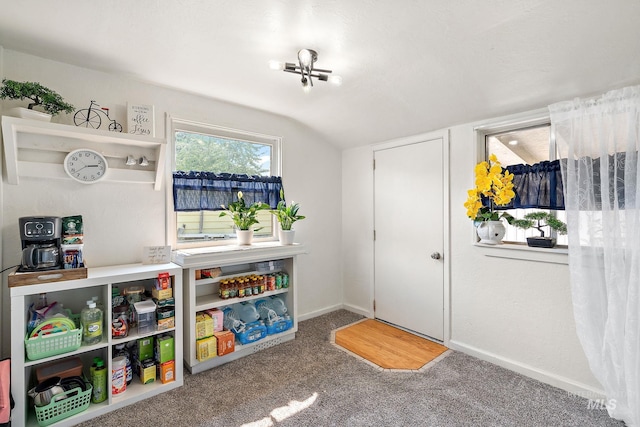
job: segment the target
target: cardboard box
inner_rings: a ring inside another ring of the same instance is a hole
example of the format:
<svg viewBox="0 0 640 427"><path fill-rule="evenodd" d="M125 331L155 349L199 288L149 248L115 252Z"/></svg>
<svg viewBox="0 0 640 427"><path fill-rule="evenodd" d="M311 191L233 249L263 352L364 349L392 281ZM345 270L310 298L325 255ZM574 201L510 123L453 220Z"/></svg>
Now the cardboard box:
<svg viewBox="0 0 640 427"><path fill-rule="evenodd" d="M213 319L206 313L201 312L196 314L196 339L203 339L212 336L214 332L214 326Z"/></svg>
<svg viewBox="0 0 640 427"><path fill-rule="evenodd" d="M171 329L175 327L175 317L169 317L171 318L167 318L159 320L158 319L157 326L157 330L160 331L167 330Z"/></svg>
<svg viewBox="0 0 640 427"><path fill-rule="evenodd" d="M153 290L152 288L152 297L155 299L159 300L168 299L173 297L173 290L172 288L162 289L159 290L154 288Z"/></svg>
<svg viewBox="0 0 640 427"><path fill-rule="evenodd" d="M149 336L151 337L146 337L138 340L137 345L137 350L136 359L140 361L144 361L144 360L153 358L154 350L154 336Z"/></svg>
<svg viewBox="0 0 640 427"><path fill-rule="evenodd" d="M217 356L217 349L216 344L217 342L216 337L213 336L196 341L196 357L198 361L203 361Z"/></svg>
<svg viewBox="0 0 640 427"><path fill-rule="evenodd" d="M210 315L213 320L213 326L214 332L222 331L223 329L223 311L216 308L208 310L207 310L206 309L206 313Z"/></svg>
<svg viewBox="0 0 640 427"><path fill-rule="evenodd" d="M171 360L164 363L158 366L158 376L160 381L164 384L175 380L175 361Z"/></svg>
<svg viewBox="0 0 640 427"><path fill-rule="evenodd" d="M216 337L217 341L217 355L220 356L234 352L235 348L235 335L230 331L220 331L218 332L214 332L214 336Z"/></svg>
<svg viewBox="0 0 640 427"><path fill-rule="evenodd" d="M174 337L170 335L167 335L156 338L155 355L156 361L160 364L167 362L174 359Z"/></svg>
<svg viewBox="0 0 640 427"><path fill-rule="evenodd" d="M146 359L139 363L138 371L140 380L144 384L148 384L154 382L156 378L156 365L153 359Z"/></svg>

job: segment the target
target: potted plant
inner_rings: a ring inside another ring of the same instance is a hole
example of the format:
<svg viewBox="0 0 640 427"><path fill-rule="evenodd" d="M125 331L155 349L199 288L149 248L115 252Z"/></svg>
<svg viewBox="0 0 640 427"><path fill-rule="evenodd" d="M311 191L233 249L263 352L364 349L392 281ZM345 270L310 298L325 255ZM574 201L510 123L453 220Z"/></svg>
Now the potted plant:
<svg viewBox="0 0 640 427"><path fill-rule="evenodd" d="M537 247L550 248L554 247L556 243L556 239L546 236L542 227L548 227L551 229L556 230L559 234L563 235L567 233L567 227L565 223L554 216L549 212L538 211L526 214L522 219L511 219L510 224L519 228L524 229L536 228L540 232L540 236L527 237L527 244L531 247Z"/></svg>
<svg viewBox="0 0 640 427"><path fill-rule="evenodd" d="M299 204L292 201L288 207L286 204L283 188L280 191L280 199L281 199L277 205L276 209L270 211L277 219L280 225L279 234L279 239L282 245L289 245L293 244L295 231L291 229L294 222L304 219L306 217L298 214L299 208Z"/></svg>
<svg viewBox="0 0 640 427"><path fill-rule="evenodd" d="M500 242L504 236L506 230L500 218L510 219L511 215L505 213L501 214L495 210L495 206L505 206L516 196L513 187L513 175L503 168L494 153L489 156L489 162L485 161L478 163L475 168L475 188L468 190L468 198L464 205L467 210L467 216L473 220L481 243L494 245ZM489 202L488 207L483 203L483 199Z"/></svg>
<svg viewBox="0 0 640 427"><path fill-rule="evenodd" d="M269 205L261 202L255 202L249 206L247 206L243 198L243 194L240 190L237 194L238 196L238 200L229 204L228 208L223 205L221 205L223 209L227 209L226 211L220 213L219 217L230 216L237 228L236 233L239 245L250 245L253 237L254 229L251 227L255 224L259 223L257 216L258 211L269 209Z"/></svg>
<svg viewBox="0 0 640 427"><path fill-rule="evenodd" d="M70 113L74 110L74 106L65 102L59 94L48 88L47 88L36 82L19 82L5 78L2 81L2 87L0 87L0 99L17 99L22 100L26 98L32 101L26 108L18 107L11 112L18 117L30 118L34 118L47 121L61 112ZM34 107L41 107L45 113L34 110Z"/></svg>

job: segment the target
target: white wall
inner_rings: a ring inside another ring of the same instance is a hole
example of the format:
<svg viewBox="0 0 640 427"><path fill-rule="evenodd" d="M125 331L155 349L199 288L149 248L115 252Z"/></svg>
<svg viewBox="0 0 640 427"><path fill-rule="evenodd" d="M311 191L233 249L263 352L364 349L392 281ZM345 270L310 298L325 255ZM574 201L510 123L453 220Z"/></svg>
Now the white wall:
<svg viewBox="0 0 640 427"><path fill-rule="evenodd" d="M119 122L126 123L125 107L128 101L155 105L156 137L165 136L164 115L166 111L174 117L203 122L243 130L283 137L283 178L287 197L301 204L301 212L308 218L296 224L296 240L308 246L310 253L299 257L298 291L299 316L303 318L341 304L342 296L340 262L340 210L341 196L340 151L316 134L292 120L272 114L148 84L129 78L77 67L5 49L2 63L3 77L21 81L36 81L58 92L78 109L87 107L91 98L108 107ZM165 193L153 191L152 186L116 184L105 182L87 186L67 180L21 179L19 185L8 185L4 176L2 186L2 268L18 264L20 260L20 245L17 222L20 216L82 214L85 224L85 256L89 267L140 262L143 245L165 245ZM8 337L9 329L8 291L5 284L3 291L2 337ZM72 124L72 114L54 117L53 122ZM22 104L17 101L4 101L3 109ZM5 338L2 354L8 354L9 339Z"/></svg>
<svg viewBox="0 0 640 427"><path fill-rule="evenodd" d="M486 249L474 246L472 222L467 218L463 205L469 188L473 186L473 170L476 160L474 123L450 128L450 193L451 206L450 253L445 255L450 260L451 324L449 346L562 388L576 392L601 393L601 387L591 373L575 332L567 265L489 257ZM345 305L372 317L373 246L372 233L373 174L371 170L372 146L343 151L343 258L345 262L343 274Z"/></svg>

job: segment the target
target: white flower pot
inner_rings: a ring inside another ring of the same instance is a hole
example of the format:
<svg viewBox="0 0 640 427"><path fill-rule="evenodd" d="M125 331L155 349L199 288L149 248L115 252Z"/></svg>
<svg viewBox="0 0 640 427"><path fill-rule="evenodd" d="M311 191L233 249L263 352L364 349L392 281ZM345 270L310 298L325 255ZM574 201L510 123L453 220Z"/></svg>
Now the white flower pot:
<svg viewBox="0 0 640 427"><path fill-rule="evenodd" d="M22 107L16 107L10 109L5 112L5 115L13 117L44 121L48 122L51 121L52 115L50 114L34 110Z"/></svg>
<svg viewBox="0 0 640 427"><path fill-rule="evenodd" d="M279 232L279 240L281 245L291 245L294 243L295 231L296 230L284 230L280 229Z"/></svg>
<svg viewBox="0 0 640 427"><path fill-rule="evenodd" d="M238 242L238 245L251 245L254 231L255 230L252 229L248 230L236 230L236 234Z"/></svg>
<svg viewBox="0 0 640 427"><path fill-rule="evenodd" d="M504 225L502 221L483 221L476 227L477 234L480 239L480 243L491 245L496 245L500 243L504 237L506 230Z"/></svg>

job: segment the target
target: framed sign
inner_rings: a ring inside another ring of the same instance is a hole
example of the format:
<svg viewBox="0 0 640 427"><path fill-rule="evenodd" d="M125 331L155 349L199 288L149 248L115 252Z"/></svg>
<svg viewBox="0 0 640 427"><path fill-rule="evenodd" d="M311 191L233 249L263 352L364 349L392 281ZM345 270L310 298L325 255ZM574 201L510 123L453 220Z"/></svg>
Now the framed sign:
<svg viewBox="0 0 640 427"><path fill-rule="evenodd" d="M151 136L155 136L154 115L154 105L141 105L128 103L127 108L128 133L133 134Z"/></svg>

